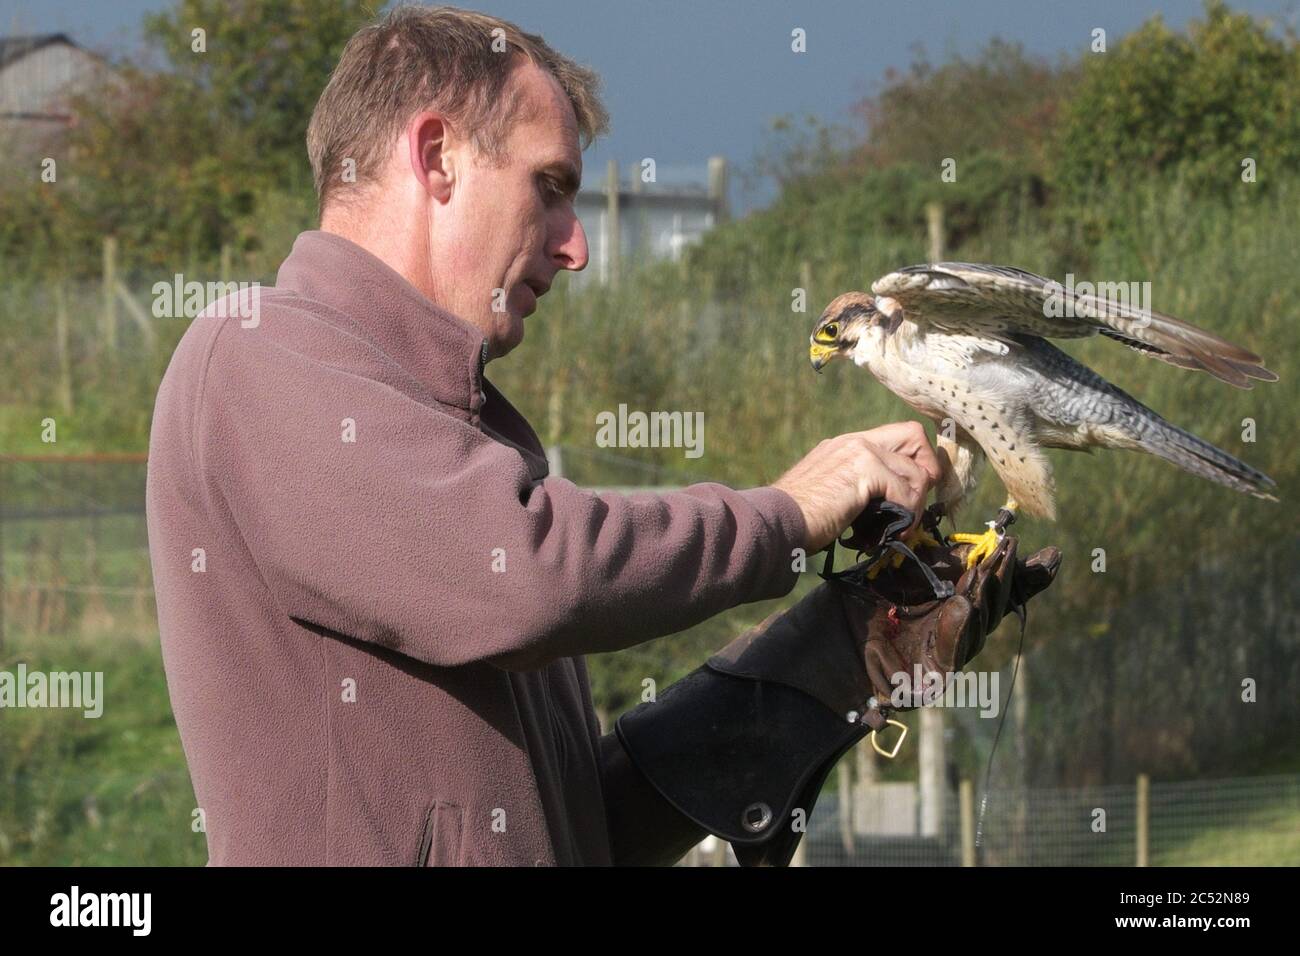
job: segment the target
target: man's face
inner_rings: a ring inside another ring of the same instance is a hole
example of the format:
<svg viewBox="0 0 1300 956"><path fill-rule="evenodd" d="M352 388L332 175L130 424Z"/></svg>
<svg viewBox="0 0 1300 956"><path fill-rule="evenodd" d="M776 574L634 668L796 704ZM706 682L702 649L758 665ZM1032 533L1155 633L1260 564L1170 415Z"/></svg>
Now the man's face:
<svg viewBox="0 0 1300 956"><path fill-rule="evenodd" d="M489 343L489 358L501 357L519 344L524 334L524 322L561 269L581 270L589 261L585 234L576 216L573 203L581 177L581 156L576 119L566 96L552 76L530 62L515 71L510 81L524 94L504 148L504 166L496 166L464 142L457 149L460 159L450 201L434 217L444 261L433 263L436 301L482 330Z"/></svg>

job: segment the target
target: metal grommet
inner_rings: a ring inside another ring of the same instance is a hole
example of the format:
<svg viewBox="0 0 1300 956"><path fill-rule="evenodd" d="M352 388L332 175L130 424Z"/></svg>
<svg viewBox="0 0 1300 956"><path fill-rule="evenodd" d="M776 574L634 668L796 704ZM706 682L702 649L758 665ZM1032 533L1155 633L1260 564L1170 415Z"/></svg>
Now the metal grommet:
<svg viewBox="0 0 1300 956"><path fill-rule="evenodd" d="M772 811L766 803L757 802L746 807L742 814L741 822L745 829L753 833L760 833L768 827L772 819Z"/></svg>

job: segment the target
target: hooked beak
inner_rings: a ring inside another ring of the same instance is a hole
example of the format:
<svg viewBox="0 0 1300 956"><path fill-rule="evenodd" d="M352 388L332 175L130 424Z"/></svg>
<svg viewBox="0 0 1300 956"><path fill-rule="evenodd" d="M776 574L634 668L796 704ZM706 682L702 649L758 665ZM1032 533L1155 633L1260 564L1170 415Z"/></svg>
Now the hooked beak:
<svg viewBox="0 0 1300 956"><path fill-rule="evenodd" d="M837 349L829 346L819 344L814 342L810 347L810 361L815 371L820 372L824 366L839 354Z"/></svg>

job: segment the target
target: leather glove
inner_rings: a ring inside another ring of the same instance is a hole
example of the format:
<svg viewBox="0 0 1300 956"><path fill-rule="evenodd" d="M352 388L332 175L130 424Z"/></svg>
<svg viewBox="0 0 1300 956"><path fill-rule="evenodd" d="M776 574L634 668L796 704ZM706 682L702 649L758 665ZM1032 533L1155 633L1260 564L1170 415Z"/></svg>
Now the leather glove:
<svg viewBox="0 0 1300 956"><path fill-rule="evenodd" d="M1060 551L1054 547L1043 548L1026 559L1018 558L1018 538L1005 534L991 555L969 570L964 564L973 545L916 545L914 552L940 582L951 584L953 595L936 599L934 583L915 561L905 560L897 567L886 567L873 577L867 561L831 579L829 586L839 590L846 605L846 616L863 660L871 691L861 718L874 730L884 729L891 712L915 709L921 702L920 687L913 686L918 668L922 675L936 673L946 676L959 671L982 650L987 637L1012 608L1022 609L1028 600L1051 584L1060 566Z"/></svg>
<svg viewBox="0 0 1300 956"><path fill-rule="evenodd" d="M869 578L864 563L814 589L791 609L777 613L728 644L703 666L665 690L656 703L647 703L620 717L617 726L619 739L635 767L679 813L701 828L731 842L743 865L787 865L802 835L790 821L810 816L824 781L838 759L871 729L883 727L892 709L890 676L901 670L911 675L915 663L947 673L968 662L1013 604L1024 601L1050 584L1059 566L1059 551L1048 547L1024 562L1016 557L1016 540L1008 536L984 563L967 573L963 562L969 546L919 548L917 554L954 594L936 600L934 584L914 560ZM912 525L912 514L884 503L853 526L859 541L874 550Z"/></svg>

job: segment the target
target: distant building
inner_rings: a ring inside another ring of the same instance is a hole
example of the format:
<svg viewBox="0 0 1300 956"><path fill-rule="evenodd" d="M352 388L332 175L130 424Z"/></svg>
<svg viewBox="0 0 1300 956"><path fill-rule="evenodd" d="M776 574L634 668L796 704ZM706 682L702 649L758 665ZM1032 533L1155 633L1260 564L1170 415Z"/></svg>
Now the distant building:
<svg viewBox="0 0 1300 956"><path fill-rule="evenodd" d="M579 192L575 207L588 239L590 263L585 271L570 275L569 280L574 288L591 283L616 283L619 276L653 260L678 259L685 247L728 218L726 161L721 157L710 158L706 176L695 176L695 181L672 174L681 170L660 170L655 183L644 183L638 165L625 182L615 161L610 161L603 182L593 182Z"/></svg>
<svg viewBox="0 0 1300 956"><path fill-rule="evenodd" d="M70 94L102 80L106 67L104 61L80 47L64 33L39 35L0 37L0 144L8 148L36 148L68 127L75 120L67 101Z"/></svg>

